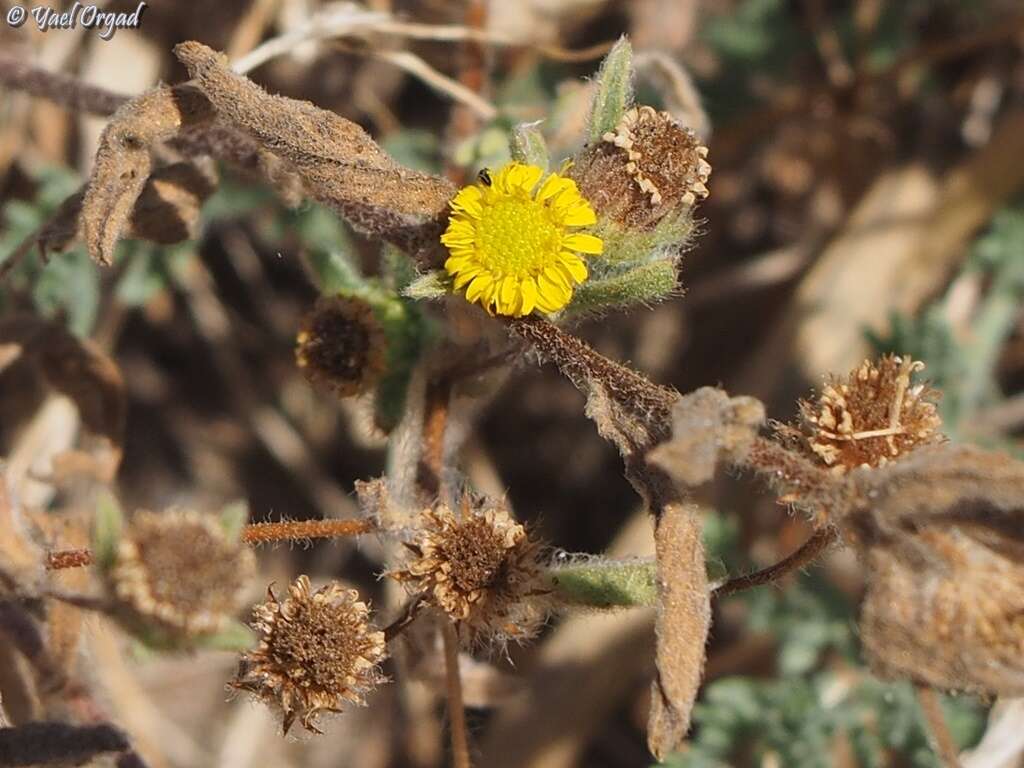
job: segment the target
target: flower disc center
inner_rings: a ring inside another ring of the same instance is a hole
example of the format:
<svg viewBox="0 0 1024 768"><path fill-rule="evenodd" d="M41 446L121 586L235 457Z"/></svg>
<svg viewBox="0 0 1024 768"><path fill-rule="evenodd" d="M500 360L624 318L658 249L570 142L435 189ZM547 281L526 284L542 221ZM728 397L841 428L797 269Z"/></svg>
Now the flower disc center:
<svg viewBox="0 0 1024 768"><path fill-rule="evenodd" d="M539 273L550 258L558 254L561 242L561 231L551 220L546 208L533 200L509 199L497 201L489 206L485 206L476 233L476 244L484 262L495 275L522 277Z"/></svg>

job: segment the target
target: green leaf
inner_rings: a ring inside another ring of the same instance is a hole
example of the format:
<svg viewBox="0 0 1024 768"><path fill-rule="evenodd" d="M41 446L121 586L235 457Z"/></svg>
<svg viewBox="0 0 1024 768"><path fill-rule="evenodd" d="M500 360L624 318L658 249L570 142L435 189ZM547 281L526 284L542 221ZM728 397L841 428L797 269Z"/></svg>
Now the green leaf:
<svg viewBox="0 0 1024 768"><path fill-rule="evenodd" d="M657 603L657 579L654 561L618 561L594 559L583 563L551 568L545 576L555 598L567 605L597 608L651 606Z"/></svg>
<svg viewBox="0 0 1024 768"><path fill-rule="evenodd" d="M360 293L366 286L365 280L345 253L337 251L310 251L309 256L309 261L317 277L318 287L323 295L335 295L341 293Z"/></svg>
<svg viewBox="0 0 1024 768"><path fill-rule="evenodd" d="M614 130L632 99L632 49L628 40L624 35L615 45L605 59L596 77L597 89L592 105L589 122L588 138L591 143L599 142L605 133Z"/></svg>
<svg viewBox="0 0 1024 768"><path fill-rule="evenodd" d="M247 502L239 500L224 507L221 511L219 517L220 524L227 538L232 541L239 541L241 537L249 518L249 508Z"/></svg>
<svg viewBox="0 0 1024 768"><path fill-rule="evenodd" d="M537 166L543 169L548 169L550 160L546 142L539 128L541 121L519 124L514 128L510 137L510 150L513 159L519 162Z"/></svg>
<svg viewBox="0 0 1024 768"><path fill-rule="evenodd" d="M103 492L98 499L93 527L92 546L94 559L98 569L107 570L112 567L116 560L124 523L123 513L120 504L113 495L108 492Z"/></svg>
<svg viewBox="0 0 1024 768"><path fill-rule="evenodd" d="M577 288L568 312L574 314L597 313L640 305L649 305L669 297L677 289L677 272L673 260L660 260L628 270L624 273L602 279L590 279Z"/></svg>
<svg viewBox="0 0 1024 768"><path fill-rule="evenodd" d="M65 253L54 255L39 275L32 289L33 300L40 313L47 316L52 316L62 310L66 312L68 328L80 337L88 336L94 326L99 306L100 292L98 269L82 248L77 248Z"/></svg>
<svg viewBox="0 0 1024 768"><path fill-rule="evenodd" d="M252 648L256 642L256 636L250 628L240 622L235 621L219 632L214 634L201 636L195 640L195 647L213 650L219 650L239 652Z"/></svg>

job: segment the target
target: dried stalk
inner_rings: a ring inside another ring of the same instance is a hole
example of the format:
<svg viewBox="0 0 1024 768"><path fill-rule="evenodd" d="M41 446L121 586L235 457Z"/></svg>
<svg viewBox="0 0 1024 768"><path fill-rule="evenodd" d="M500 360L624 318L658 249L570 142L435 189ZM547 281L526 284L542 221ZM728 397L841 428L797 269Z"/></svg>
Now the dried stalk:
<svg viewBox="0 0 1024 768"><path fill-rule="evenodd" d="M471 768L468 737L458 657L459 647L457 635L453 624L445 618L441 626L446 668L447 702L451 735L452 757L454 768Z"/></svg>
<svg viewBox="0 0 1024 768"><path fill-rule="evenodd" d="M274 542L289 541L303 541L313 539L330 539L352 537L374 532L377 527L372 520L348 519L346 520L316 520L255 523L246 525L242 533L242 541L255 545ZM90 549L59 550L48 553L46 557L46 569L57 570L87 566L92 564L93 556Z"/></svg>

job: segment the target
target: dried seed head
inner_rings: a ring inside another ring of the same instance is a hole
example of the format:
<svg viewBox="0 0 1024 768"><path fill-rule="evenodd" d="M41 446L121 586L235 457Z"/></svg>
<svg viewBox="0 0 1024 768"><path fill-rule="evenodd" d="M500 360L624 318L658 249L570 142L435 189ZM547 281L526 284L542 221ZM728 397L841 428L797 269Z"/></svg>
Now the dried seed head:
<svg viewBox="0 0 1024 768"><path fill-rule="evenodd" d="M538 560L540 544L529 537L524 527L514 521L506 507L500 502L472 500L464 496L459 515L443 504L422 514L422 529L415 545L409 547L417 555L405 568L388 573L392 578L409 584L413 590L445 612L455 623L461 639L469 646L489 642L526 641L537 633L544 618L543 611L533 599L540 570Z"/></svg>
<svg viewBox="0 0 1024 768"><path fill-rule="evenodd" d="M627 110L614 130L605 133L601 141L587 148L581 155L571 173L578 183L583 196L589 200L602 218L631 230L652 230L666 215L685 213L708 194L707 182L712 168L706 159L707 150L692 131L679 125L667 112L658 112L647 105Z"/></svg>
<svg viewBox="0 0 1024 768"><path fill-rule="evenodd" d="M858 467L879 467L921 446L941 442L946 438L938 431L942 424L935 404L940 394L926 384L911 385L911 374L924 369L924 364L905 357L886 355L876 362L866 360L844 380L832 376L816 400L799 402L802 427L779 426L778 430L783 439L839 474Z"/></svg>
<svg viewBox="0 0 1024 768"><path fill-rule="evenodd" d="M117 607L118 614L130 623L161 629L173 637L197 637L216 633L228 627L239 607L246 585L256 571L253 554L243 543L231 539L215 518L188 511L171 511L160 514L141 510L135 514L120 539L114 561L105 573L108 589Z"/></svg>
<svg viewBox="0 0 1024 768"><path fill-rule="evenodd" d="M341 398L366 392L379 380L386 367L387 338L369 303L359 298L338 296L319 299L304 321L297 337L296 362L311 382L322 384L334 391Z"/></svg>
<svg viewBox="0 0 1024 768"><path fill-rule="evenodd" d="M269 704L280 707L283 715L283 729L286 734L296 718L311 732L320 733L315 723L321 712L338 712L345 703L363 704L365 695L385 679L378 668L385 655L385 635L368 623L369 609L356 592L333 582L313 592L307 576L301 575L290 585L288 598L281 602L268 587L268 600L254 608L252 625L260 637L259 647L242 655L236 678L230 683L231 687L251 692Z"/></svg>

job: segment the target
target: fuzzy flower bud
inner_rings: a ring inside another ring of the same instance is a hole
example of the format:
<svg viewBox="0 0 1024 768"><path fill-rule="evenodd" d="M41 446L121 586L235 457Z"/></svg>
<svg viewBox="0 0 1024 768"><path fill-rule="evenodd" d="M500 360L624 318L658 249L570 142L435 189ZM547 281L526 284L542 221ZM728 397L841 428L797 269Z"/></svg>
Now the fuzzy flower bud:
<svg viewBox="0 0 1024 768"><path fill-rule="evenodd" d="M268 600L254 608L252 625L259 635L259 647L242 656L236 678L229 684L234 688L250 692L266 702L280 708L283 716L283 729L286 734L297 717L308 731L320 733L315 722L322 712L337 712L344 703L364 704L365 695L385 680L378 668L385 655L385 635L368 623L369 607L360 600L357 592L333 582L313 592L308 577L302 574L289 588L287 597L282 603L268 587Z"/></svg>
<svg viewBox="0 0 1024 768"><path fill-rule="evenodd" d="M541 571L538 562L540 544L529 536L522 525L514 521L506 507L497 501L482 502L464 497L459 514L442 505L423 513L421 530L416 543L407 545L415 557L402 569L392 571L388 576L404 583L446 614L455 624L461 639L469 646L489 642L525 641L536 634L544 618L543 611L531 597L535 595Z"/></svg>
<svg viewBox="0 0 1024 768"><path fill-rule="evenodd" d="M296 362L310 381L327 387L340 397L351 396L369 391L381 377L386 367L387 338L369 302L353 296L333 296L319 299L304 320L297 338Z"/></svg>
<svg viewBox="0 0 1024 768"><path fill-rule="evenodd" d="M603 133L602 140L586 147L570 173L578 182L582 195L591 202L601 220L632 231L651 231L666 217L676 218L689 212L696 202L707 197L711 167L706 159L708 151L692 131L679 125L667 112L658 112L647 105L627 110L613 130Z"/></svg>

